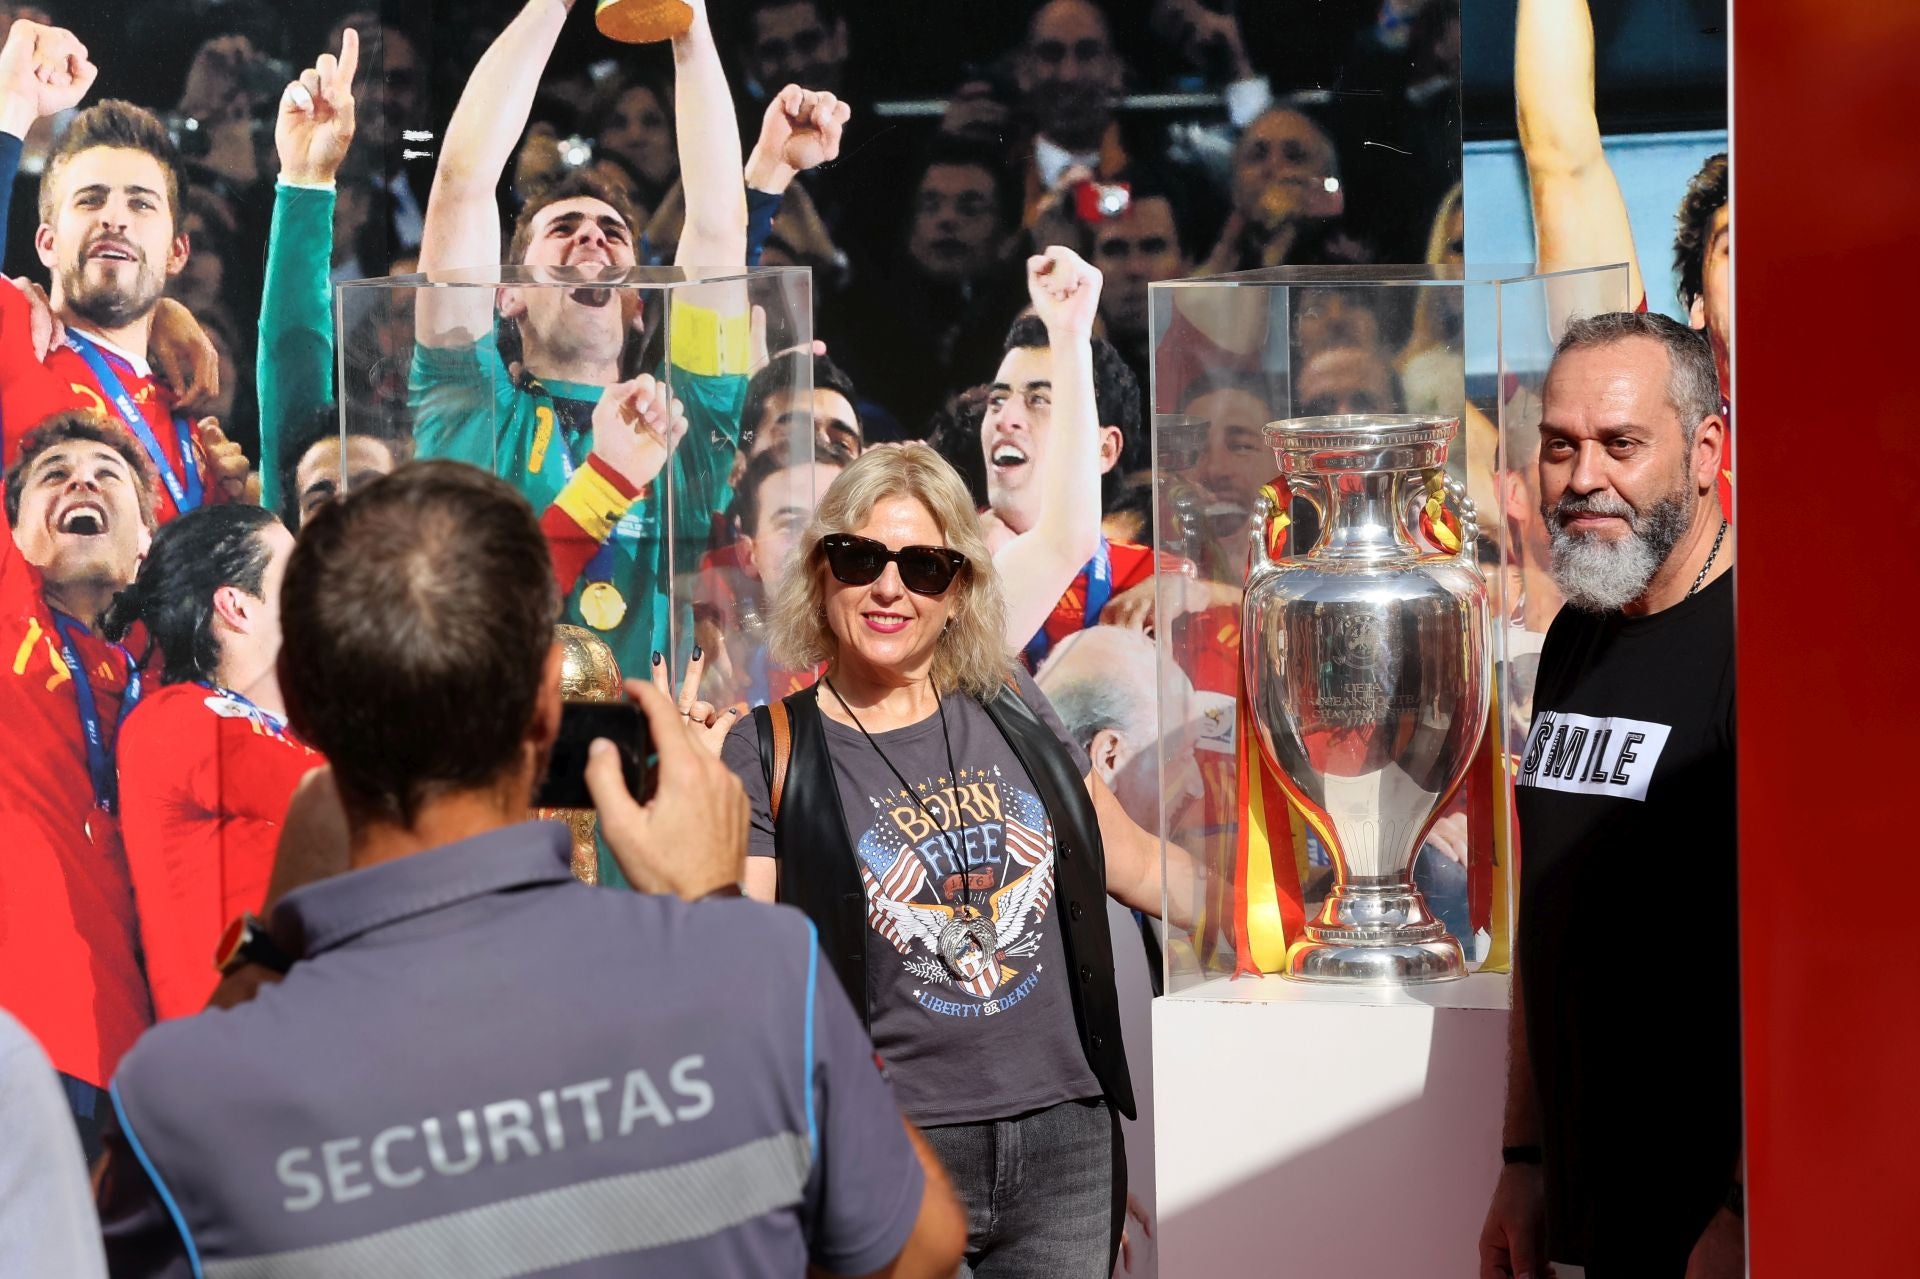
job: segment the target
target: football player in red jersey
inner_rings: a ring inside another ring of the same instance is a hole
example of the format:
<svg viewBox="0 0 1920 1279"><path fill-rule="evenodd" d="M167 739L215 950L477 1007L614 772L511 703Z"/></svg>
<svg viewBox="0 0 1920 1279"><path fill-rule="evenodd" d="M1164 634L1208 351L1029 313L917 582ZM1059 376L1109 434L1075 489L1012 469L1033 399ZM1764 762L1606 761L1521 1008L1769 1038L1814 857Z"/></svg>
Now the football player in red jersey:
<svg viewBox="0 0 1920 1279"><path fill-rule="evenodd" d="M155 313L167 281L184 267L191 247L177 223L181 183L167 128L150 112L122 101L105 101L77 114L51 153L40 189L36 251L52 275L51 315L64 330L64 340L46 349L35 340L32 301L17 289L0 290L0 424L13 446L15 433L63 408L90 408L120 423L140 443L161 483L155 507L161 521L206 502L247 498L251 474L245 457L210 417L195 424L183 412L173 390L155 379L149 361ZM32 120L76 104L92 79L72 74L51 89L17 30L0 53L0 122Z"/></svg>
<svg viewBox="0 0 1920 1279"><path fill-rule="evenodd" d="M1091 333L1102 285L1101 273L1067 249L1056 247L1029 262L1029 286L1036 314L1019 318L1009 332L980 427L990 509L982 515L983 530L1003 576L1019 588L1008 592L1008 640L1024 647L1029 667L1036 667L1057 640L1097 622L1111 598L1152 577L1153 557L1148 547L1109 541L1100 532L1101 509L1118 488L1117 468L1128 430L1138 430L1139 386L1117 350Z"/></svg>
<svg viewBox="0 0 1920 1279"><path fill-rule="evenodd" d="M103 635L119 640L141 624L160 655L160 683L123 722L117 745L123 834L147 979L156 1018L190 1015L204 1007L218 979L210 960L224 925L235 915L262 908L288 800L303 774L325 761L288 731L275 667L280 645L278 587L294 539L273 514L259 507L230 504L189 512L160 529L134 583L118 594L100 622Z"/></svg>
<svg viewBox="0 0 1920 1279"><path fill-rule="evenodd" d="M7 725L0 773L0 1001L42 1042L60 1072L90 1153L106 1085L119 1059L152 1018L138 957L132 899L121 842L113 752L118 723L140 692L140 675L131 653L94 633L93 624L115 593L131 581L153 531L152 475L141 447L97 414L75 412L54 417L27 434L5 478L5 537L0 537L0 723Z"/></svg>

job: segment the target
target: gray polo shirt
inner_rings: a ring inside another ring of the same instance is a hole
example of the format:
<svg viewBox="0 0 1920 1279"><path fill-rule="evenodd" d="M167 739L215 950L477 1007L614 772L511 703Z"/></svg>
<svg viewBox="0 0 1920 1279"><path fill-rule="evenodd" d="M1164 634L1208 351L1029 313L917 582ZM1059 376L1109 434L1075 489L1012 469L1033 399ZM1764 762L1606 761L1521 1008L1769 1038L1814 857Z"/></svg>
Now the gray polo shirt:
<svg viewBox="0 0 1920 1279"><path fill-rule="evenodd" d="M697 903L583 886L569 876L566 828L541 822L508 828L305 887L282 903L305 933L306 958L249 1004L154 1027L124 1060L115 1081L101 1209L114 1274L295 1276L802 1275L810 1262L834 1273L866 1273L891 1261L913 1230L924 1176L858 1021L835 981L822 979L811 925L795 911L733 899Z"/></svg>

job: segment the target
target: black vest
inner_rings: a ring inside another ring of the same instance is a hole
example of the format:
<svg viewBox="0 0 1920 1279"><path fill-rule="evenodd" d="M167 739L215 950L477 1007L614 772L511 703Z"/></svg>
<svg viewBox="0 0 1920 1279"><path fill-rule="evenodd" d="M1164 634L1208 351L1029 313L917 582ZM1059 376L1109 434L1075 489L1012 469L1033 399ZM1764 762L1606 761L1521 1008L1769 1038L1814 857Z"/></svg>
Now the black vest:
<svg viewBox="0 0 1920 1279"><path fill-rule="evenodd" d="M1009 686L982 705L1025 768L1053 825L1056 911L1061 927L1077 1030L1088 1064L1111 1106L1131 1120L1137 1115L1122 1037L1107 918L1104 856L1093 802L1068 753L1052 731ZM778 865L777 901L798 907L816 924L822 951L866 1024L871 1025L865 949L868 932L865 899L818 708L816 684L784 699L790 723L791 749L775 830ZM755 710L763 768L771 784L775 766L771 716L764 706Z"/></svg>

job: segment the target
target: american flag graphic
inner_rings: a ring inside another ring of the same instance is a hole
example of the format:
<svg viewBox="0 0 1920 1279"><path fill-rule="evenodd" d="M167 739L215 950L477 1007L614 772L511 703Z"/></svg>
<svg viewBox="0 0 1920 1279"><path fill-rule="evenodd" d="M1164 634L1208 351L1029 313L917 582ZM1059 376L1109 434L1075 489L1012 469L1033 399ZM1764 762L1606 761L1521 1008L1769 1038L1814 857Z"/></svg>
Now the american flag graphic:
<svg viewBox="0 0 1920 1279"><path fill-rule="evenodd" d="M1005 843L1009 854L1023 866L1030 868L1037 866L1050 857L1053 847L1051 825L1043 806L1033 794L1011 787L1002 787L1005 822Z"/></svg>
<svg viewBox="0 0 1920 1279"><path fill-rule="evenodd" d="M907 838L894 822L877 815L873 823L859 838L856 845L856 853L864 868L878 880L883 880L903 860L918 863L918 857L912 854ZM875 807L882 813L901 801L896 792L890 792L875 799Z"/></svg>
<svg viewBox="0 0 1920 1279"><path fill-rule="evenodd" d="M903 955L910 953L913 938L901 932L894 915L884 907L889 903L911 903L926 885L925 870L916 856L898 857L886 876L877 880L864 864L860 868L863 889L868 905L867 916L870 927L883 936Z"/></svg>

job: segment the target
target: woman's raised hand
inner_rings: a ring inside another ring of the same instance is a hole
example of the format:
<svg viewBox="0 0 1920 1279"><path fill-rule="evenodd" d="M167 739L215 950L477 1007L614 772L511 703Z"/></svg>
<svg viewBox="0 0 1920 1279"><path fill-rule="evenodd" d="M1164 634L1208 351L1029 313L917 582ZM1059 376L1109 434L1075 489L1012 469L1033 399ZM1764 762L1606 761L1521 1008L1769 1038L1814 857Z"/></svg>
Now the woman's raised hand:
<svg viewBox="0 0 1920 1279"><path fill-rule="evenodd" d="M722 709L698 697L706 656L698 646L693 651L681 679L677 697L672 688L668 662L662 654L655 652L652 664L652 684L662 695L674 700L679 713L698 742L716 757L720 754L727 735L738 721L739 706Z"/></svg>

